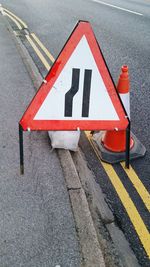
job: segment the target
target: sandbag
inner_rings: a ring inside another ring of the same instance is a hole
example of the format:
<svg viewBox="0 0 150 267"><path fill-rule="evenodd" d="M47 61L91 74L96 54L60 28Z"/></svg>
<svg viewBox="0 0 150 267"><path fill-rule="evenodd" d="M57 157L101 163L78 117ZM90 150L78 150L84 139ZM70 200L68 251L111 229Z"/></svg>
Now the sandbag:
<svg viewBox="0 0 150 267"><path fill-rule="evenodd" d="M51 144L52 148L56 148L67 149L73 151L77 151L78 148L78 144L80 136L80 131L50 131L48 132L51 142Z"/></svg>

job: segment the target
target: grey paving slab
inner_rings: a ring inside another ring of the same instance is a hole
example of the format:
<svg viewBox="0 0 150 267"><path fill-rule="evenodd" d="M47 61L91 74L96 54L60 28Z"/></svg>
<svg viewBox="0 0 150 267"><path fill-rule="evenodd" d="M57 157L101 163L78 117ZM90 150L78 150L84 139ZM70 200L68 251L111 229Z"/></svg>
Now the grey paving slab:
<svg viewBox="0 0 150 267"><path fill-rule="evenodd" d="M35 93L33 86L9 32L4 24L0 15L0 109L0 267L17 267L21 266L26 267L52 267L58 265L66 267L73 267L80 266L80 255L73 217L61 167L55 151L51 153L47 133L39 132L24 133L25 171L25 175L20 177L19 170L19 156L18 133L18 122L27 106Z"/></svg>

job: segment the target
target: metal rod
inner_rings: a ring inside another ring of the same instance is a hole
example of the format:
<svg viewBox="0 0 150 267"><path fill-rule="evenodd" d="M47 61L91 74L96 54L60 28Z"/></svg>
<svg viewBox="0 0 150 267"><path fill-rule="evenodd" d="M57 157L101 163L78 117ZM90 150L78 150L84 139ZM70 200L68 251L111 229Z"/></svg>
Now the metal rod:
<svg viewBox="0 0 150 267"><path fill-rule="evenodd" d="M130 123L130 119L129 122L128 126L126 130L126 153L125 166L128 170L129 169L130 161L130 125L131 127Z"/></svg>
<svg viewBox="0 0 150 267"><path fill-rule="evenodd" d="M23 130L21 125L19 123L19 143L20 157L20 174L23 175L24 173L24 160L23 145Z"/></svg>

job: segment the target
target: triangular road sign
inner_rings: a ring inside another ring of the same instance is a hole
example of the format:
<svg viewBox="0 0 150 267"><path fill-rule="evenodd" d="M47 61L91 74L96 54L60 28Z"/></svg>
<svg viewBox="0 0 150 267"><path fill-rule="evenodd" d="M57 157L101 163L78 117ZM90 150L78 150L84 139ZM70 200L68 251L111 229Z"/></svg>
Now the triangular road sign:
<svg viewBox="0 0 150 267"><path fill-rule="evenodd" d="M81 130L112 130L116 128L120 129L124 129L127 127L128 123L124 109L117 93L115 87L99 46L89 22L80 21L76 26L65 45L49 72L45 79L46 83L44 81L20 121L23 130L77 130L78 128Z"/></svg>

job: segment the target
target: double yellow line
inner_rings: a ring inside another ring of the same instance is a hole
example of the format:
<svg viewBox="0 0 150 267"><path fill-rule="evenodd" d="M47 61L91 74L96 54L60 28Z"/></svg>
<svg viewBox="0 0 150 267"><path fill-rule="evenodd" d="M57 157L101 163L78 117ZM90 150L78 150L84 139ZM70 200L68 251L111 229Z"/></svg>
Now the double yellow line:
<svg viewBox="0 0 150 267"><path fill-rule="evenodd" d="M36 53L43 64L47 70L49 70L51 66L41 52L40 49L38 49L41 48L42 50L48 58L52 63L54 62L54 58L48 50L42 43L34 33L29 33L25 35L28 41ZM4 15L10 18L15 24L18 28L20 30L28 29L28 27L26 23L21 19L13 13L8 10L9 9L2 8L3 14ZM39 46L39 48L37 47Z"/></svg>
<svg viewBox="0 0 150 267"><path fill-rule="evenodd" d="M33 33L26 35L26 37L28 41L38 56L41 61L47 70L50 70L51 66L43 55L37 46L36 44L38 44L38 45L49 59L51 61L52 64L55 60L49 51L48 51L48 49L42 44L42 42L38 39L38 37ZM37 43L35 44L34 41ZM33 39L35 40L33 41ZM33 37L31 38L31 37Z"/></svg>
<svg viewBox="0 0 150 267"><path fill-rule="evenodd" d="M128 193L125 188L119 177L115 171L112 165L102 162L97 149L94 145L91 137L90 132L86 131L85 134L91 145L96 155L108 176L120 199L131 221L140 240L149 258L150 258L150 234L139 213ZM134 170L131 166L129 170L125 168L124 163L120 163L122 167L144 203L149 212L150 210L150 195L145 187ZM40 49L44 52L46 56L53 64L54 58L48 50L33 32L30 34L26 34L26 38L47 70L49 70L51 66L41 52ZM19 30L28 29L27 23L25 23L18 17L7 9L3 8L3 13L11 19L17 26Z"/></svg>
<svg viewBox="0 0 150 267"><path fill-rule="evenodd" d="M115 171L111 164L104 163L100 158L98 150L94 145L92 141L92 136L91 138L90 132L86 131L85 133L96 155L108 176L120 199L132 223L143 246L149 258L150 258L150 234L135 206L133 202L125 188L119 177ZM140 180L135 172L132 168L131 166L129 170L128 170L124 168L124 163L121 163L121 164L128 176L130 180L131 181L138 192L149 211L150 211L150 196L148 192Z"/></svg>
<svg viewBox="0 0 150 267"><path fill-rule="evenodd" d="M13 13L9 11L9 10L2 7L1 6L2 11L1 9L3 15L5 15L9 17L17 26L20 30L24 28L28 28L27 24L24 22L17 16Z"/></svg>

